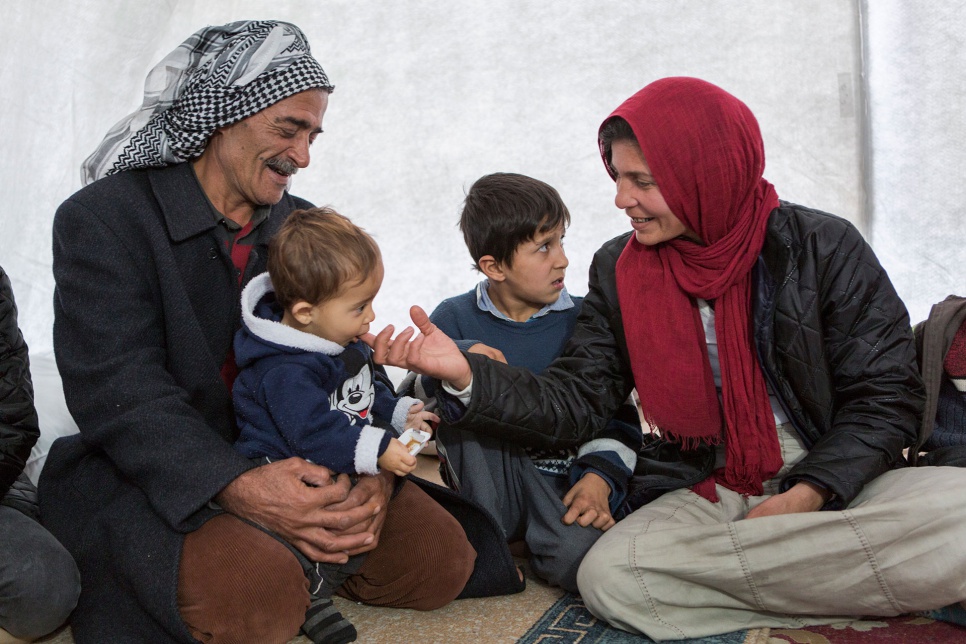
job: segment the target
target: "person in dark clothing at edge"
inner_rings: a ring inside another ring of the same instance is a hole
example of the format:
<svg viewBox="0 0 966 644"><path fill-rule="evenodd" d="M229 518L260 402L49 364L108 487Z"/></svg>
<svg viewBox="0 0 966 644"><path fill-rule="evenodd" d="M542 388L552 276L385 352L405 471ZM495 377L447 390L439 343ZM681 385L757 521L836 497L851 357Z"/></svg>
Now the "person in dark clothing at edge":
<svg viewBox="0 0 966 644"><path fill-rule="evenodd" d="M966 549L947 547L966 539L966 471L953 467L903 467L903 450L915 441L924 398L908 314L872 250L852 225L841 218L781 200L764 176L764 150L757 121L745 104L719 87L698 79L675 77L654 81L627 100L603 123L599 133L600 156L617 189L616 205L626 213L633 231L608 242L595 254L581 316L564 354L539 376L459 349L415 306L411 313L420 335L409 327L394 338L391 326L368 339L377 360L444 380L436 411L449 426L533 444L576 444L592 437L635 387L645 416L659 433L639 459L631 500L642 506L605 533L583 559L576 582L589 610L614 626L659 640L694 638L752 627L794 628L855 615L886 616L937 608L966 599Z"/></svg>
<svg viewBox="0 0 966 644"><path fill-rule="evenodd" d="M296 457L258 466L231 447L238 433L230 393L236 370L230 346L240 323L240 292L249 279L265 270L267 242L290 212L312 205L286 192L291 176L310 163L310 145L320 133L332 86L298 26L277 21L242 21L199 30L161 62L148 76L143 107L116 125L83 167L85 186L57 210L53 232L55 291L54 345L68 405L81 434L55 441L41 476L40 495L43 522L77 560L84 586L71 622L76 642L286 642L299 633L310 601L308 582L291 546L313 561L339 563L367 551L366 563L339 590L347 597L371 604L429 610L446 604L461 592L472 572L476 553L459 523L415 484L387 473L351 480ZM397 553L411 543L425 545L402 559Z"/></svg>
<svg viewBox="0 0 966 644"><path fill-rule="evenodd" d="M21 639L31 640L45 636L61 626L75 607L80 589L80 575L73 559L61 544L40 524L36 489L24 471L30 453L40 434L29 367L28 348L18 326L18 314L9 277L0 266L0 640L6 641L11 636Z"/></svg>

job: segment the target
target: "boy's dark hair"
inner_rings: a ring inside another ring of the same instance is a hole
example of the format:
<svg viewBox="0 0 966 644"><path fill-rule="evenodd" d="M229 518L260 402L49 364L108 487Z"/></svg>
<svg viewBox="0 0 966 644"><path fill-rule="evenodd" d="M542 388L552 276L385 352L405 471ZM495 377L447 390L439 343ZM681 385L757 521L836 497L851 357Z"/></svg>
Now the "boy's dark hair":
<svg viewBox="0 0 966 644"><path fill-rule="evenodd" d="M553 230L562 225L565 229L570 223L570 214L556 190L546 183L524 175L509 173L495 173L481 177L471 187L464 202L459 224L465 243L478 270L480 257L491 254L498 263L510 267L517 247L541 233Z"/></svg>
<svg viewBox="0 0 966 644"><path fill-rule="evenodd" d="M598 142L612 176L616 175L611 162L611 152L613 143L617 141L629 141L640 147L636 136L630 125L625 119L615 116L606 121L601 128L598 137Z"/></svg>
<svg viewBox="0 0 966 644"><path fill-rule="evenodd" d="M315 305L339 295L346 287L363 280L378 267L381 257L377 244L367 233L331 208L313 208L293 211L283 223L269 244L267 266L278 303L287 309L301 299Z"/></svg>

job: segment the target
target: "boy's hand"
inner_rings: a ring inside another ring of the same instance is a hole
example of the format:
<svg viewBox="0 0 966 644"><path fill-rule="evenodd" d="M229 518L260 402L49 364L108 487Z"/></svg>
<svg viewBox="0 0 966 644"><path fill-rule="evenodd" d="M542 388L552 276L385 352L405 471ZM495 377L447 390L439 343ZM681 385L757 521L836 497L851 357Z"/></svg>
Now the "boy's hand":
<svg viewBox="0 0 966 644"><path fill-rule="evenodd" d="M360 338L373 349L373 357L376 364L391 365L446 381L458 390L463 390L471 384L472 372L469 364L455 343L432 323L424 310L417 306L412 306L409 313L420 334L412 340L415 330L409 326L393 338L394 329L390 324L377 335L367 333Z"/></svg>
<svg viewBox="0 0 966 644"><path fill-rule="evenodd" d="M431 412L423 410L425 404L421 401L412 405L407 413L406 428L412 428L427 432L431 434L440 421L440 418L435 414Z"/></svg>
<svg viewBox="0 0 966 644"><path fill-rule="evenodd" d="M502 351L498 349L482 343L476 343L467 350L470 353L474 353L486 356L491 359L496 360L505 364L508 363Z"/></svg>
<svg viewBox="0 0 966 644"><path fill-rule="evenodd" d="M579 526L586 527L590 525L603 531L607 530L616 523L611 514L609 508L608 498L611 491L610 486L605 479L593 472L587 472L567 493L562 500L568 510L562 518L562 522L567 525L573 524L576 520Z"/></svg>
<svg viewBox="0 0 966 644"><path fill-rule="evenodd" d="M398 476L405 476L415 469L417 462L415 456L411 455L401 441L395 439L391 439L385 452L378 458L377 463L381 469L392 473Z"/></svg>

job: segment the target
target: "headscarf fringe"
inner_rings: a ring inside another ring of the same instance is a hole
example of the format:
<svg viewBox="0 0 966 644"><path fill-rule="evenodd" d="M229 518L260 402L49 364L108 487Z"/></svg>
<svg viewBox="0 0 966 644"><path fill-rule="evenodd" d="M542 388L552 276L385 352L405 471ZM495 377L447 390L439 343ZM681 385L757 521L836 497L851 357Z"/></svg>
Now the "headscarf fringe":
<svg viewBox="0 0 966 644"><path fill-rule="evenodd" d="M680 444L683 451L692 451L704 446L716 446L722 443L722 435L720 434L709 436L687 436L664 431L662 434L669 442Z"/></svg>

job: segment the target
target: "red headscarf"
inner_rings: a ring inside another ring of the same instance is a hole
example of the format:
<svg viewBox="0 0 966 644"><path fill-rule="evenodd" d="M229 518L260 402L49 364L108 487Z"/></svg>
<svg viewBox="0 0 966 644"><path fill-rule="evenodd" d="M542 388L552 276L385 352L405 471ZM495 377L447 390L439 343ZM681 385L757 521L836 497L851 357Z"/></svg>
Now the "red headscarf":
<svg viewBox="0 0 966 644"><path fill-rule="evenodd" d="M703 240L704 246L680 238L648 247L631 238L617 264L617 286L633 374L644 412L665 437L689 446L726 440L726 467L716 473L718 482L742 494L762 494L762 482L776 474L782 463L774 419L764 378L756 355L751 321L752 269L763 246L769 213L779 205L775 188L763 178L764 150L758 123L746 105L718 87L699 79L676 77L654 81L622 104L609 118L620 117L629 123L653 176L670 210ZM714 301L723 401L719 404L709 360L703 327L694 297ZM714 476L693 489L715 501ZM601 148L608 171L613 172Z"/></svg>

